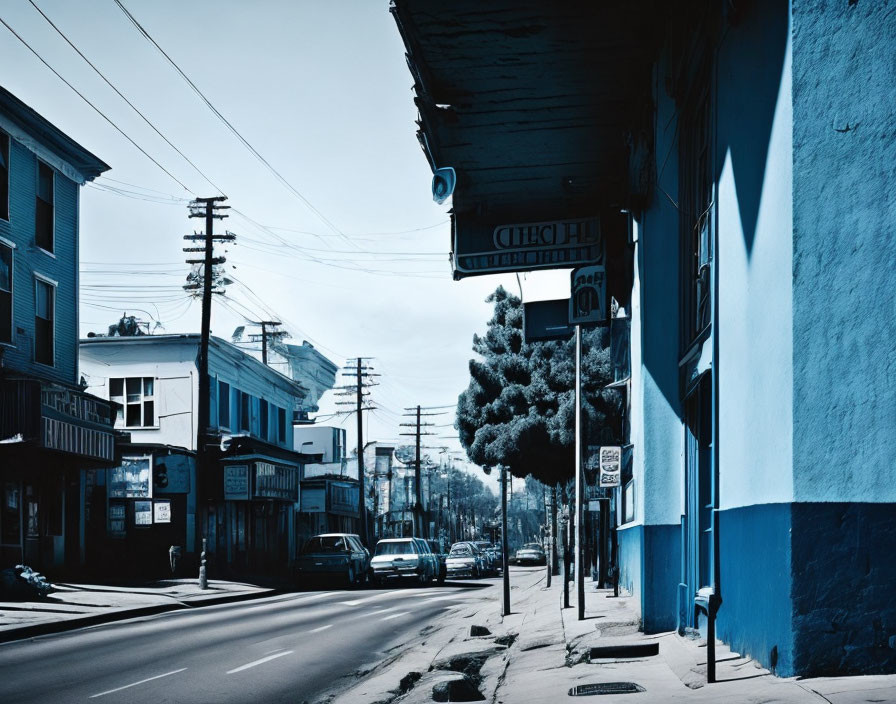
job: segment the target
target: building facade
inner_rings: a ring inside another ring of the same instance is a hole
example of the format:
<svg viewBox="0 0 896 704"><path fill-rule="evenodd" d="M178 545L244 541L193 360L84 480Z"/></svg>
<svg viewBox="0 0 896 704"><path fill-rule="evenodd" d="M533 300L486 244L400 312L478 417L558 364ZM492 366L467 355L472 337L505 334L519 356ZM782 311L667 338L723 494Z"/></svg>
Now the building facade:
<svg viewBox="0 0 896 704"><path fill-rule="evenodd" d="M455 168L452 240L456 276L588 264L588 248L568 246L573 233L604 262L609 296L630 322L631 376L624 381L628 411L626 436L616 440L631 449L631 468L614 494L621 585L636 597L645 631L705 629L712 614L717 637L783 676L896 672L896 603L893 599L896 498L896 299L891 261L896 253L896 140L892 140L895 26L887 3L701 2L673 9L642 1L615 7L550 8L539 2L497 3L486 18L471 1L436 10L425 0L393 0L393 12L406 45L421 114L420 138L433 169ZM516 230L548 233L507 245L495 233L513 222ZM578 223L601 223L601 241L583 236ZM621 231L605 227L621 211L629 221ZM538 72L525 68L532 55L539 55Z"/></svg>
<svg viewBox="0 0 896 704"><path fill-rule="evenodd" d="M4 89L0 88L0 566L25 563L52 576L75 573L82 563L83 530L78 473L82 467L109 467L115 460L111 403L86 393L79 384L77 345L78 315L79 187L108 170L108 166Z"/></svg>
<svg viewBox="0 0 896 704"><path fill-rule="evenodd" d="M183 519L183 533L177 535L185 563L196 563L202 539L206 539L209 563L219 574L286 573L295 553L295 519L299 498L300 467L304 458L293 450L292 411L304 401L305 388L231 344L213 337L209 345L210 427L205 431L207 467L197 470L194 463L186 462L188 481L182 508L186 516L173 515L178 506L171 504L171 521ZM131 445L122 449L122 454L143 463L143 475L149 478L127 496L106 496L107 501L122 500L140 502L143 509L158 489L156 453L140 453L148 445L179 449L177 454L196 455L198 398L198 334L124 337L94 337L81 340L81 369L90 390L118 404L115 427L130 434ZM155 521L137 524L137 507L127 506L124 518L132 525L145 525L146 532L159 531L159 540L146 540L157 554L167 550L168 527L157 528ZM110 524L107 538L125 537Z"/></svg>

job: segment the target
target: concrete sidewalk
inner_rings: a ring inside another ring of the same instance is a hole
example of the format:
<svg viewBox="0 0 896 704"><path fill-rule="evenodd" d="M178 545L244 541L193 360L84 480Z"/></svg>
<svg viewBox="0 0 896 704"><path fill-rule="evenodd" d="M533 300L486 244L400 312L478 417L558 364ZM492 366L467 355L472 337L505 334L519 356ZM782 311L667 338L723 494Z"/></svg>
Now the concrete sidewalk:
<svg viewBox="0 0 896 704"><path fill-rule="evenodd" d="M752 660L731 651L723 644L717 643L717 683L706 684L706 643L668 633L647 636L638 631L639 621L630 596L612 597L612 590L596 589L592 582L586 585L585 621L578 621L574 590L571 583L571 609L561 609L561 583L555 581L555 585L531 595L527 611L535 607L534 612L506 617L503 621L509 625L518 620L519 638L508 654L507 669L491 700L498 703L547 702L568 697L572 688L586 685L616 683L633 683L643 690L635 694L601 695L601 703L646 701L655 702L756 702L855 704L861 702L896 702L896 676L799 679L776 677ZM638 654L633 657L623 657L626 646L657 647L657 655ZM592 648L616 648L622 652L592 653ZM546 605L554 617L544 615Z"/></svg>
<svg viewBox="0 0 896 704"><path fill-rule="evenodd" d="M669 633L646 636L638 630L640 624L631 596L612 597L612 590L597 590L590 581L586 586L585 620L577 621L574 588L570 584L572 608L561 609L562 585L556 578L547 590L543 570L514 570L511 574L511 614L501 617L500 589L494 589L494 600L474 607L458 608L441 623L431 625L386 662L357 674L357 684L322 700L330 704L424 704L434 701L487 701L496 704L554 704L559 700L571 700L572 689L588 685L635 684L632 694L605 694L596 700L603 704L645 702L697 702L809 704L846 704L896 702L896 676L797 679L776 677L750 659L732 652L720 642L717 646L717 683L706 685L706 643ZM617 651L593 652L592 648L612 648ZM631 654L632 645L644 652Z"/></svg>
<svg viewBox="0 0 896 704"><path fill-rule="evenodd" d="M58 583L53 585L56 590L40 601L0 602L0 643L124 619L150 615L172 610L225 603L268 596L278 593L276 589L231 581L209 580L207 590L200 590L197 579L158 581L135 587Z"/></svg>

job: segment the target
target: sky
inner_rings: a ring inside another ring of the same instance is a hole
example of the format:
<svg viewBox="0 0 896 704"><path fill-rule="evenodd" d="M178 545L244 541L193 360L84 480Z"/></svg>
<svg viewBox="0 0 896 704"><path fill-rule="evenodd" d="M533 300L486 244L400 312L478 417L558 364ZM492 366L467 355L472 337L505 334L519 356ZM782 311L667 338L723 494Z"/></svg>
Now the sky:
<svg viewBox="0 0 896 704"><path fill-rule="evenodd" d="M2 0L0 17L100 111L90 107L5 27L0 26L2 85L112 167L109 172L82 189L80 235L81 280L80 333L103 331L126 311L149 323L155 333L198 332L201 306L185 293L184 235L201 230L204 221L187 218L189 199L226 193L232 214L216 227L236 234L235 244L220 248L231 283L212 309L212 333L227 340L238 325L258 333L247 321L279 318L295 344L307 340L340 366L351 357L370 357L381 384L370 391L378 410L365 414L365 441L400 441L405 407L452 406L467 383L473 333L483 333L492 310L483 300L500 284L530 300L569 296L568 272L477 277L456 282L450 277L448 208L431 200L431 172L416 138L416 110L402 42L385 0L206 1L120 0L122 4L251 147L282 177L282 181L235 136L126 16L115 0ZM446 408L427 442L459 453L452 409ZM175 150L104 82L36 9L35 4L180 153ZM356 444L355 418L340 416L322 422L345 425L350 448ZM322 399L320 418L336 411L332 391Z"/></svg>

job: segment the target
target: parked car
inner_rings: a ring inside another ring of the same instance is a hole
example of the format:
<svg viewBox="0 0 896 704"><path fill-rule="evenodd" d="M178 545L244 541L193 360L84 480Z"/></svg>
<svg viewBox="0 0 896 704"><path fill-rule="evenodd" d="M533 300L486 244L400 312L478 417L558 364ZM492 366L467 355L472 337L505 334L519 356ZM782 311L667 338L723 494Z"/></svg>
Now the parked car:
<svg viewBox="0 0 896 704"><path fill-rule="evenodd" d="M488 541L475 541L474 544L484 555L486 563L485 571L489 574L497 574L500 568L500 566L496 558L495 547L493 544Z"/></svg>
<svg viewBox="0 0 896 704"><path fill-rule="evenodd" d="M443 584L447 575L447 553L443 550L441 541L437 540L426 540L429 546L434 555L437 559L439 564L439 569L437 579L439 584Z"/></svg>
<svg viewBox="0 0 896 704"><path fill-rule="evenodd" d="M485 565L484 556L475 544L468 542L459 542L452 545L446 560L446 570L448 578L465 577L480 578L485 572Z"/></svg>
<svg viewBox="0 0 896 704"><path fill-rule="evenodd" d="M438 558L434 555L425 540L418 538L395 538L381 540L377 543L371 561L372 579L376 585L392 579L414 579L421 585L426 585L438 578L439 568Z"/></svg>
<svg viewBox="0 0 896 704"><path fill-rule="evenodd" d="M296 561L296 571L298 582L305 583L319 579L337 580L350 587L365 584L369 581L370 557L369 551L363 546L358 536L354 534L333 533L314 536L306 542Z"/></svg>
<svg viewBox="0 0 896 704"><path fill-rule="evenodd" d="M528 564L542 565L546 564L546 555L544 550L539 543L529 543L518 549L515 555L515 561L517 565Z"/></svg>

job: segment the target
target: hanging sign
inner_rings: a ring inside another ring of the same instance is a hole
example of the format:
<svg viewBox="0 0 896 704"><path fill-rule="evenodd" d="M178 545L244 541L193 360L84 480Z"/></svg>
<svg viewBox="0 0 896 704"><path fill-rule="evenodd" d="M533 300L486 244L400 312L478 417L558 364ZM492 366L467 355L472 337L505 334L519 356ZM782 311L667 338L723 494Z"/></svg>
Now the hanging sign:
<svg viewBox="0 0 896 704"><path fill-rule="evenodd" d="M618 446L602 446L600 450L600 461L599 484L602 487L614 487L620 485L621 470L622 448Z"/></svg>
<svg viewBox="0 0 896 704"><path fill-rule="evenodd" d="M225 500L248 500L249 496L249 469L248 465L225 465L224 470L224 496Z"/></svg>
<svg viewBox="0 0 896 704"><path fill-rule="evenodd" d="M475 216L464 215L455 218L452 257L455 278L491 273L566 268L588 263L601 262L604 251L600 217L595 216L535 222L488 222Z"/></svg>

